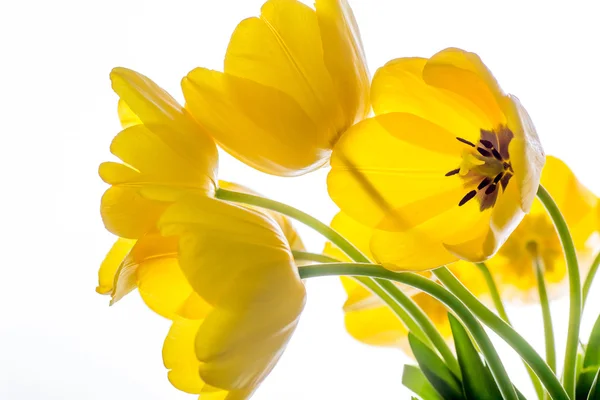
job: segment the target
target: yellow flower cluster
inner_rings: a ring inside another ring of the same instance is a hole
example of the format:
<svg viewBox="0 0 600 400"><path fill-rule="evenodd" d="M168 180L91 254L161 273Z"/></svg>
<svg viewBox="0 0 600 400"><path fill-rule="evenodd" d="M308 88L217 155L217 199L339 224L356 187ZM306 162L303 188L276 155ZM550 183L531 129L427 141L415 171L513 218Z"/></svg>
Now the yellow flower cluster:
<svg viewBox="0 0 600 400"><path fill-rule="evenodd" d="M228 45L222 72L197 67L182 79L185 107L145 76L121 67L111 72L112 87L119 97L118 112L122 127L109 148L121 161L100 164L100 177L110 186L101 201L101 216L107 229L119 237L100 267L98 293L110 295L112 304L136 288L149 308L173 322L162 351L170 382L178 389L208 399L247 399L275 366L297 324L307 296L292 252L305 250L301 240L287 218L274 212L222 200L216 197L219 188L253 194L248 188L218 180L218 146L253 168L278 176L298 176L329 164L328 193L341 210L330 225L372 260L393 271L418 271L429 278L429 270L445 265L479 298L488 296L486 282L472 263L486 261L503 294L528 299L536 282L532 263L541 261L549 284L558 288L567 273L554 227L535 197L541 179L565 214L583 261L598 249L597 237L600 215L597 197L583 187L560 160L545 156L529 116L516 97L504 93L477 55L455 48L444 49L430 58L401 58L388 62L370 78L356 21L346 0L316 0L314 9L294 0L267 0L259 16L243 20L235 30ZM386 304L350 277L341 280L349 296L344 308L348 333L367 344L407 348L407 329ZM400 286L428 314L446 339L451 335L445 306L425 294ZM323 252L342 261L349 259L330 243Z"/></svg>
<svg viewBox="0 0 600 400"><path fill-rule="evenodd" d="M100 267L98 292L112 295L112 304L137 287L148 307L174 322L163 347L164 364L169 370L169 379L174 386L186 392L200 394L205 398L246 399L273 367L295 327L305 301L305 290L295 266L291 251L304 249L302 242L286 218L276 214L223 202L213 198L216 189L217 151L213 141L183 107L146 77L132 71L119 68L110 73L113 87L120 96L119 113L124 128L113 141L111 150L124 163L102 163L99 174L111 186L103 196L101 211L107 229L120 236ZM244 187L220 181L218 186L248 192Z"/></svg>

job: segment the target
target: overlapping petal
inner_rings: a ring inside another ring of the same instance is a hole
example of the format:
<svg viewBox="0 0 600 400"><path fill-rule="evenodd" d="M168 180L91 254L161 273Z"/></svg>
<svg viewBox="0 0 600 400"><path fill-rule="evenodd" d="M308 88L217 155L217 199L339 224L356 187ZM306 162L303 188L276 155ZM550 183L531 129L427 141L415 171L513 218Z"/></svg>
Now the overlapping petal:
<svg viewBox="0 0 600 400"><path fill-rule="evenodd" d="M180 269L178 259L178 242L177 237L164 237L155 230L148 233L138 240L125 239L119 238L110 250L100 268L98 293L111 295L111 304L115 303L137 287L142 298L151 310L167 318L172 319L180 317L190 319L204 318L208 311L208 305L192 288ZM283 233L292 250L305 250L302 240L288 218L278 213L268 211L264 211L276 222ZM219 180L219 186L229 189L252 194L257 194L249 189L239 185Z"/></svg>
<svg viewBox="0 0 600 400"><path fill-rule="evenodd" d="M111 145L111 150L123 163L107 162L100 165L99 172L102 179L112 185L103 196L101 210L103 220L108 230L121 237L138 239L155 227L156 221L167 205L188 191L193 190L208 193L214 192L218 157L214 142L183 108L168 94L148 78L136 72L123 68L115 68L111 74L113 88L120 98L118 112L124 129L116 136Z"/></svg>
<svg viewBox="0 0 600 400"><path fill-rule="evenodd" d="M352 12L345 0L317 0L315 10L295 0L269 0L262 7L260 17L248 18L239 24L232 35L225 57L224 73L200 68L191 71L182 83L187 106L198 121L208 128L215 139L223 148L246 163L262 171L276 175L293 176L308 172L326 163L334 143L348 127L365 116L368 110L369 75L364 62L364 53Z"/></svg>
<svg viewBox="0 0 600 400"><path fill-rule="evenodd" d="M174 235L179 237L179 259L182 271L192 287L212 308L198 328L195 343L195 355L200 364L199 370L202 381L214 387L229 391L252 391L271 370L281 355L296 325L305 300L305 288L298 275L289 246L282 231L275 221L265 213L198 195L190 195L170 207L161 218L161 232L167 236Z"/></svg>
<svg viewBox="0 0 600 400"><path fill-rule="evenodd" d="M163 360L165 367L169 370L168 377L171 384L180 390L193 394L199 394L199 400L239 400L248 398L252 392L248 390L234 391L222 390L211 386L205 383L201 378L198 372L202 363L197 360L195 353L195 340L198 330L202 324L203 320L192 320L180 319L173 322L163 346Z"/></svg>
<svg viewBox="0 0 600 400"><path fill-rule="evenodd" d="M332 169L328 177L328 190L333 200L347 215L374 229L370 249L377 261L394 270L424 270L463 259L473 261L485 260L495 253L532 206L545 157L529 117L516 98L504 94L487 68L475 54L456 49L446 49L428 59L412 58L394 60L378 70L373 80L371 97L376 116L354 125L336 144L331 161Z"/></svg>

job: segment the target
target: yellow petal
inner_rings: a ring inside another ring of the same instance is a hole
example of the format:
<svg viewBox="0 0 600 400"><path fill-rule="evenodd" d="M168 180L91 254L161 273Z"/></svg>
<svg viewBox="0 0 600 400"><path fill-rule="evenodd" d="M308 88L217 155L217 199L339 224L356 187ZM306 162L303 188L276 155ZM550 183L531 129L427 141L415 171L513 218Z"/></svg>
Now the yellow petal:
<svg viewBox="0 0 600 400"><path fill-rule="evenodd" d="M459 256L448 251L447 246L458 245L486 235L489 211L481 212L475 202L459 207L458 202L466 193L461 180L445 177L446 173L459 165L463 146L452 134L440 127L413 115L401 113L389 113L361 122L349 130L337 144L331 161L332 169L328 177L328 187L331 197L342 210L361 223L375 228L370 248L377 260L390 268L397 270L414 270L427 269L457 260Z"/></svg>
<svg viewBox="0 0 600 400"><path fill-rule="evenodd" d="M197 332L203 322L200 320L194 321L179 319L173 322L163 346L163 361L166 368L169 369L168 376L170 383L178 389L188 393L199 394L199 400L243 400L249 398L254 388L236 391L228 391L219 389L206 384L201 378L199 372L201 364L197 359L195 353L194 345Z"/></svg>
<svg viewBox="0 0 600 400"><path fill-rule="evenodd" d="M441 90L426 83L423 79L423 69L427 63L427 59L421 58L399 58L391 61L378 69L373 79L371 90L371 98L374 110L377 115L394 112L403 112L413 114L450 130L455 137L462 137L475 143L479 138L480 129L487 124L487 118L474 106L463 98L448 91Z"/></svg>
<svg viewBox="0 0 600 400"><path fill-rule="evenodd" d="M518 185L521 201L521 208L525 213L529 212L536 195L545 161L545 154L535 128L528 113L522 105L517 97L509 95L503 102L505 113L507 117L507 124L510 129L514 133L514 137L509 146L510 159L515 173L516 184Z"/></svg>
<svg viewBox="0 0 600 400"><path fill-rule="evenodd" d="M261 17L247 18L237 26L230 40L225 57L224 72L229 74L256 82L262 85L280 90L290 96L305 112L318 127L329 127L329 140L337 137L336 127L342 125L341 114L332 81L324 63L323 48L319 26L315 11L298 1L292 0L269 0L261 7Z"/></svg>
<svg viewBox="0 0 600 400"><path fill-rule="evenodd" d="M196 67L182 82L182 87L186 100L187 106L198 121L208 128L215 139L224 149L247 164L261 171L277 175L290 176L300 175L323 165L330 153L329 144L323 138L326 126L317 126L292 97L276 88L269 87L244 78Z"/></svg>
<svg viewBox="0 0 600 400"><path fill-rule="evenodd" d="M117 264L118 268L113 271L114 288L112 288L112 297L111 304L115 303L137 287L142 298L148 307L160 315L172 319L178 316L193 319L201 319L209 312L210 306L195 294L180 269L177 258L177 247L178 243L175 237L165 238L156 233L151 233L144 236L137 241L126 255L120 258Z"/></svg>
<svg viewBox="0 0 600 400"><path fill-rule="evenodd" d="M462 147L452 134L440 127L413 115L401 113L391 113L365 120L354 126L342 137L335 147L331 162L332 169L328 176L328 190L331 197L344 212L361 223L373 227L377 226L399 206L412 203L420 199L459 189L462 185L459 180L449 179L443 175L460 164Z"/></svg>
<svg viewBox="0 0 600 400"><path fill-rule="evenodd" d="M548 191L557 204L567 223L577 249L583 249L587 241L594 232L598 230L594 217L598 204L598 198L587 188L579 181L575 175L565 163L556 157L548 156L543 171L541 178L541 183ZM538 212L545 213L541 207L532 208L532 213Z"/></svg>
<svg viewBox="0 0 600 400"><path fill-rule="evenodd" d="M488 123L480 128L489 130L506 123L506 119L499 101L504 95L494 77L476 54L455 48L448 48L437 53L428 60L423 70L423 79L430 85L447 90L465 98L481 110L488 119Z"/></svg>
<svg viewBox="0 0 600 400"><path fill-rule="evenodd" d="M280 227L265 213L206 197L192 195L172 205L162 217L160 225L163 234L180 236L179 258L182 270L197 293L214 307L200 326L196 340L196 356L202 363L200 370L203 380L212 386L228 390L247 390L257 385L271 370L279 358L297 322L305 301L305 289L299 277L289 248Z"/></svg>
<svg viewBox="0 0 600 400"><path fill-rule="evenodd" d="M330 226L337 232L349 241L370 259L373 259L372 254L370 252L370 240L372 232L372 229L360 223L343 212L338 212L331 221ZM340 260L349 260L349 258L340 250L328 243L326 247L325 254L329 255Z"/></svg>
<svg viewBox="0 0 600 400"><path fill-rule="evenodd" d="M351 336L362 343L378 346L399 347L405 348L407 337L407 329L389 307L381 305L377 307L355 310L346 312L344 320L346 329Z"/></svg>
<svg viewBox="0 0 600 400"><path fill-rule="evenodd" d="M118 106L118 114L121 125L124 129L135 125L142 124L142 121L138 117L131 109L123 99L119 99Z"/></svg>
<svg viewBox="0 0 600 400"><path fill-rule="evenodd" d="M323 43L323 55L326 67L332 79L339 103L343 109L345 119L342 131L362 119L368 114L370 108L369 101L369 83L370 79L363 47L358 27L352 11L346 0L317 0L315 3L316 13Z"/></svg>
<svg viewBox="0 0 600 400"><path fill-rule="evenodd" d="M151 80L145 76L132 70L125 68L119 67L112 70L110 76L113 90L119 95L120 100L126 105L129 110L128 114L132 114L136 116L145 124L154 125L168 125L175 121L185 121L185 117L183 113L183 108L170 95Z"/></svg>
<svg viewBox="0 0 600 400"><path fill-rule="evenodd" d="M195 394L200 393L206 384L200 379L199 370L200 362L196 359L194 347L194 343L197 331L203 320L185 320L181 319L173 322L163 346L162 356L165 367L169 370L168 376L170 383L178 389L186 392Z"/></svg>
<svg viewBox="0 0 600 400"><path fill-rule="evenodd" d="M292 250L302 251L306 250L301 238L294 227L290 218L280 213L265 209L259 209L266 213L277 222L285 236ZM259 196L261 195L244 186L237 184L220 180L219 183L219 187L225 189Z"/></svg>
<svg viewBox="0 0 600 400"><path fill-rule="evenodd" d="M481 272L476 265L470 262L460 260L458 261L447 266L447 267L464 286L466 286L469 291L481 301L486 302L490 300L489 291L486 280Z"/></svg>
<svg viewBox="0 0 600 400"><path fill-rule="evenodd" d="M303 288L292 260L291 252L281 230L273 220L263 212L198 195L191 195L176 203L167 210L161 219L160 225L163 235L180 235L180 261L182 270L196 291L210 303L214 305L243 303L246 299L253 298L261 287L277 286L278 279L295 280ZM219 268L225 264L228 268Z"/></svg>
<svg viewBox="0 0 600 400"><path fill-rule="evenodd" d="M136 188L120 186L113 186L104 193L101 203L101 213L103 221L107 230L121 237L134 239L140 237L154 228L157 220L164 210L166 205L160 202L150 200L143 197Z"/></svg>
<svg viewBox="0 0 600 400"><path fill-rule="evenodd" d="M465 236L465 240L461 243L445 243L445 247L453 254L462 259L473 262L483 261L487 259L497 252L500 247L507 239L517 226L524 216L521 206L519 192L519 188L514 184L509 184L504 192L499 196L495 205L492 209L482 213L478 224L473 226L471 229L473 233L478 232L469 237Z"/></svg>
<svg viewBox="0 0 600 400"><path fill-rule="evenodd" d="M285 176L301 175L318 168L326 163L334 143L351 124L363 118L368 112L369 77L357 27L350 9L344 0L319 0L316 5L316 11L296 0L268 0L262 7L260 16L243 20L235 29L227 48L223 73L196 68L181 83L188 108L200 123L208 128L215 139L226 151L253 167L267 173Z"/></svg>
<svg viewBox="0 0 600 400"><path fill-rule="evenodd" d="M113 89L120 95L119 114L123 125L127 127L116 136L111 145L111 151L125 163L121 165L111 162L101 164L99 172L103 180L113 185L104 195L102 203L102 216L107 229L121 237L138 238L155 227L157 217L165 206L162 202L172 202L188 190L195 190L211 194L215 187L218 156L215 143L175 100L148 78L129 69L115 68L111 74Z"/></svg>
<svg viewBox="0 0 600 400"><path fill-rule="evenodd" d="M209 314L199 330L196 339L196 355L203 363L200 368L200 373L204 380L214 386L230 390L241 390L258 384L268 375L279 359L296 327L300 310L296 299L283 296L270 296L269 301L261 302L256 301L244 310L235 310L220 308Z"/></svg>
<svg viewBox="0 0 600 400"><path fill-rule="evenodd" d="M350 335L361 342L371 345L400 348L408 354L412 354L408 345L407 338L408 331L388 306L384 304L378 298L379 304L374 304L369 307L358 308L351 310L345 312L345 326ZM427 314L434 324L437 329L447 341L451 341L451 332L447 316L448 311L444 305L437 300L424 293L418 293L411 297L423 311Z"/></svg>
<svg viewBox="0 0 600 400"><path fill-rule="evenodd" d="M113 289L113 284L115 279L115 275L121 263L134 245L136 240L134 240L119 238L113 245L107 254L101 265L98 273L99 283L96 291L101 294L109 294Z"/></svg>

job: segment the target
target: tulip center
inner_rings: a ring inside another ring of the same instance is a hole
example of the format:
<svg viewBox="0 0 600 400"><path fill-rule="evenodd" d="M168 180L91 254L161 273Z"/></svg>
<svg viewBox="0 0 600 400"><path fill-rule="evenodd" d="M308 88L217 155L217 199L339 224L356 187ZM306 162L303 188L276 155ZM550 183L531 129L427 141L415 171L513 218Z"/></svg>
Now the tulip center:
<svg viewBox="0 0 600 400"><path fill-rule="evenodd" d="M505 191L514 172L511 164L508 150L510 142L515 135L505 126L501 126L497 129L488 131L481 128L479 140L476 144L458 136L456 139L466 145L462 155L462 160L458 168L449 171L446 176L459 176L464 182L464 186L467 192L457 205L462 206L472 199L476 198L480 205L481 212L495 205L500 190Z"/></svg>

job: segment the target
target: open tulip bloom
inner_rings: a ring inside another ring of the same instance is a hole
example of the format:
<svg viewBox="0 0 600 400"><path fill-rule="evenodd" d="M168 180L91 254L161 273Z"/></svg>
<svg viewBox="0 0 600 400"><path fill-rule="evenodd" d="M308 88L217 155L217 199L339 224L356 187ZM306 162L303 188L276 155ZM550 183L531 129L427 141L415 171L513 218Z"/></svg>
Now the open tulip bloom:
<svg viewBox="0 0 600 400"><path fill-rule="evenodd" d="M420 399L525 399L510 377L483 324L498 334L523 359L538 398L561 400L600 399L600 316L589 338L579 336L583 308L600 261L600 209L598 197L582 185L565 163L554 157L546 157L530 116L516 97L505 93L478 55L454 47L442 50L428 58L404 57L387 62L370 77L357 24L347 0L316 0L314 9L295 0L267 0L258 16L243 20L231 35L222 72L198 67L182 78L184 106L144 75L125 68L115 68L109 77L119 98L117 111L123 128L109 147L120 162L102 162L98 173L109 186L101 200L101 215L106 228L118 237L100 267L97 292L110 296L112 305L136 288L149 309L173 322L161 352L170 382L178 389L206 399L249 399L279 360L298 323L306 298L304 279L338 274L348 297L343 309L347 333L364 344L400 348L416 361L405 367L402 382ZM298 209L260 196L241 185L218 180L218 146L249 166L269 174L294 177L328 166L327 191L340 210L329 226ZM544 323L545 353L540 355L511 325L502 301L538 302ZM549 299L569 295L570 309L563 367L558 366ZM308 252L290 219L312 227L328 241L323 251Z"/></svg>

